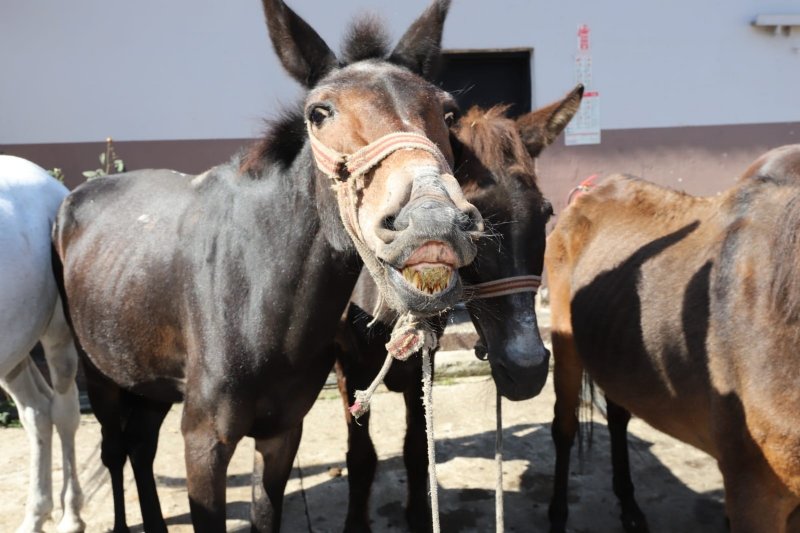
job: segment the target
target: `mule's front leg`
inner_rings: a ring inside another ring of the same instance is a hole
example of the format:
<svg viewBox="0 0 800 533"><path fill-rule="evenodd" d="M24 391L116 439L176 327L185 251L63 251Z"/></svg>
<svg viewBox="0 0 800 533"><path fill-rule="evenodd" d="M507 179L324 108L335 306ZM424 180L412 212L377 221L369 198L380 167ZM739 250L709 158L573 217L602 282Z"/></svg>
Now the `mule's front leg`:
<svg viewBox="0 0 800 533"><path fill-rule="evenodd" d="M226 516L226 476L227 468L236 446L241 437L231 437L218 430L217 423L222 416L212 410L203 410L192 405L187 398L182 420L182 430L184 438L187 484L193 528L198 532L224 532Z"/></svg>
<svg viewBox="0 0 800 533"><path fill-rule="evenodd" d="M555 472L553 493L548 511L552 533L561 533L565 531L568 514L568 489L570 454L579 423L577 414L583 369L578 357L571 334L553 331L552 339L554 362L554 374L553 379L556 397L553 421L551 431L556 450Z"/></svg>
<svg viewBox="0 0 800 533"><path fill-rule="evenodd" d="M253 477L253 488L251 512L251 530L261 532L276 532L280 530L284 492L298 448L302 433L302 424L274 438L256 440L256 450Z"/></svg>
<svg viewBox="0 0 800 533"><path fill-rule="evenodd" d="M426 426L424 406L422 398L421 365L419 370L409 382L408 387L403 393L406 407L406 421L407 425L403 451L404 462L408 478L406 510L406 518L411 531L415 533L424 533L430 531L432 527L432 519L428 496L428 464Z"/></svg>

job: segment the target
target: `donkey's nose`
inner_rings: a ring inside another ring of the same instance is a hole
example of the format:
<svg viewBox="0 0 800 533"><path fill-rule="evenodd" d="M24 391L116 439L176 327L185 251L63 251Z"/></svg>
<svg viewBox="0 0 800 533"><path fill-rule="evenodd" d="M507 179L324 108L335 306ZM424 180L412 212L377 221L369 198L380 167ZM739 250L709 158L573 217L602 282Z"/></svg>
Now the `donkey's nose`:
<svg viewBox="0 0 800 533"><path fill-rule="evenodd" d="M484 230L484 223L483 218L478 209L470 203L466 202L466 206L463 207L459 206L463 216L460 222L460 229L469 232L477 232L482 233Z"/></svg>

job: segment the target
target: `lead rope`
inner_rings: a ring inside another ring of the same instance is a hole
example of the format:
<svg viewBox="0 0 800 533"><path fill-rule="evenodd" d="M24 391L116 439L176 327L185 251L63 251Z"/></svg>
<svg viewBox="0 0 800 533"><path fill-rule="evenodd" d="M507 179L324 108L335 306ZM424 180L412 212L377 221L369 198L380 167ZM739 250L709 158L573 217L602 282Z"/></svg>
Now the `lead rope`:
<svg viewBox="0 0 800 533"><path fill-rule="evenodd" d="M541 284L541 276L533 275L524 275L470 285L464 289L470 291L472 299L483 299L525 292L536 293ZM503 478L503 435L502 412L502 398L498 391L496 397L496 441L495 458L496 472L495 497L496 533L504 533L504 501Z"/></svg>
<svg viewBox="0 0 800 533"><path fill-rule="evenodd" d="M435 446L433 423L432 386L433 371L431 361L429 348L424 348L422 355L422 372L423 394L423 401L425 412L429 479L432 521L432 529L433 533L440 533L439 503L438 500L438 481L436 471Z"/></svg>
<svg viewBox="0 0 800 533"><path fill-rule="evenodd" d="M504 500L503 477L503 436L502 413L502 397L498 392L496 395L496 448L495 452L496 474L495 499L496 525L496 533L503 533L504 529Z"/></svg>

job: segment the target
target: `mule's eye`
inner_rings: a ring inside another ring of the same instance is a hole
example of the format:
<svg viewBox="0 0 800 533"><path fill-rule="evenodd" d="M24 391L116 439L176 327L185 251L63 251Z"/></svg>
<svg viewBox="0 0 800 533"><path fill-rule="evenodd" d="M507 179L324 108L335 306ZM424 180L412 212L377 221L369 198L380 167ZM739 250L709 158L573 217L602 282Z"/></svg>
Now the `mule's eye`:
<svg viewBox="0 0 800 533"><path fill-rule="evenodd" d="M455 122L455 114L453 111L449 111L444 114L444 120L447 127L451 127Z"/></svg>
<svg viewBox="0 0 800 533"><path fill-rule="evenodd" d="M311 108L308 113L308 119L314 127L319 127L324 121L332 115L332 111L328 108L320 105L318 105Z"/></svg>

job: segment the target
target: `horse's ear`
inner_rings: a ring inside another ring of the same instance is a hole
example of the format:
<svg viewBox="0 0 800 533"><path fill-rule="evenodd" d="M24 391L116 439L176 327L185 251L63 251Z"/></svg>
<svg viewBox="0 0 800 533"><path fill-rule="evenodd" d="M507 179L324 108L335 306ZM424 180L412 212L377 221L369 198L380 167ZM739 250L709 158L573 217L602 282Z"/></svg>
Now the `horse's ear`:
<svg viewBox="0 0 800 533"><path fill-rule="evenodd" d="M407 30L391 54L389 60L407 68L425 78L431 80L437 75L440 64L443 26L450 4L450 0L434 0L433 4L429 6L417 20Z"/></svg>
<svg viewBox="0 0 800 533"><path fill-rule="evenodd" d="M335 55L315 30L311 27L281 0L262 0L269 34L275 50L282 64L291 76L307 88L313 87L320 79L337 66L337 59Z"/></svg>
<svg viewBox="0 0 800 533"><path fill-rule="evenodd" d="M545 147L552 143L568 124L578 110L584 91L584 86L580 83L563 99L527 114L520 116L516 121L518 130L524 143L532 157L537 157Z"/></svg>

